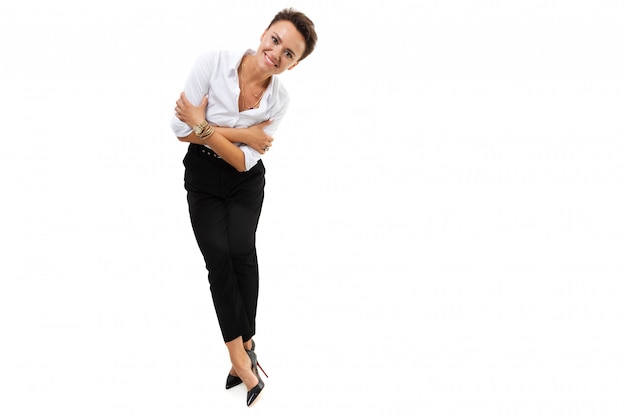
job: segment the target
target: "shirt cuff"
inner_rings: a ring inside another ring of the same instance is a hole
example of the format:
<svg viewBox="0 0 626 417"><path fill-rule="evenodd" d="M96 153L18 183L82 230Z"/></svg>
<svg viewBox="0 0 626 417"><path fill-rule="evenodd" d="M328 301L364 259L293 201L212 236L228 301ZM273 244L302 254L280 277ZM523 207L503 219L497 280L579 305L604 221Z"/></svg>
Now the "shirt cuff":
<svg viewBox="0 0 626 417"><path fill-rule="evenodd" d="M241 145L240 148L244 155L245 165L246 172L247 171L254 167L258 162L261 158L261 154L246 145Z"/></svg>

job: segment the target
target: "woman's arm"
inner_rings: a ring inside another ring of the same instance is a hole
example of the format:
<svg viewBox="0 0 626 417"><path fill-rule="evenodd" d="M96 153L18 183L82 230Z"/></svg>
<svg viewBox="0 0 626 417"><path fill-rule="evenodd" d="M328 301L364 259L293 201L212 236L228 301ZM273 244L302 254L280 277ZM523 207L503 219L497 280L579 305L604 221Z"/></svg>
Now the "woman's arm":
<svg viewBox="0 0 626 417"><path fill-rule="evenodd" d="M214 152L240 172L244 172L246 170L245 159L243 152L238 147L234 145L219 132L215 131L211 136L203 141L193 132L189 135L185 137L177 137L182 142L186 142L209 146Z"/></svg>
<svg viewBox="0 0 626 417"><path fill-rule="evenodd" d="M272 146L273 138L265 133L264 128L273 121L268 120L246 128L237 128L215 127L215 130L223 135L231 142L242 143L248 145L248 146L263 155Z"/></svg>
<svg viewBox="0 0 626 417"><path fill-rule="evenodd" d="M270 120L254 125L248 128L237 128L215 127L215 131L223 136L231 143L242 143L247 145L261 154L264 154L272 146L273 138L265 133L264 128L273 122ZM175 110L177 118L191 127L195 126L205 120L206 108L208 104L208 98L204 96L199 106L193 106L183 91L177 101ZM192 136L193 132L188 136Z"/></svg>

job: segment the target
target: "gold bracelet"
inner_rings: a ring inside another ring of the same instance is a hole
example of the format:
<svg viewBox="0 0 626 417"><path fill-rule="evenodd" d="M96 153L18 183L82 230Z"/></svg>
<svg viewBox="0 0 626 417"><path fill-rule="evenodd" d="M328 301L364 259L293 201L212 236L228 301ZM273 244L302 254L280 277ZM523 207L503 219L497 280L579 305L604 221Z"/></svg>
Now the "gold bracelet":
<svg viewBox="0 0 626 417"><path fill-rule="evenodd" d="M197 135L195 136L200 136L200 135L208 125L208 123L206 119L200 123L192 128L193 132Z"/></svg>
<svg viewBox="0 0 626 417"><path fill-rule="evenodd" d="M200 135L200 140L204 142L204 140L208 139L215 131L213 127L214 126L208 125L203 130Z"/></svg>

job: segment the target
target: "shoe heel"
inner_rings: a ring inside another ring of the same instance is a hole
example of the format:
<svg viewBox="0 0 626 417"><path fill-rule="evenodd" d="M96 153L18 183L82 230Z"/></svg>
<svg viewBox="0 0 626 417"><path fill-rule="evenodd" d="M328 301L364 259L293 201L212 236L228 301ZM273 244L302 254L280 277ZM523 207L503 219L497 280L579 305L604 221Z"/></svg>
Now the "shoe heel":
<svg viewBox="0 0 626 417"><path fill-rule="evenodd" d="M262 367L261 366L259 362L257 360L257 365L260 370L262 371L266 378L270 378L269 377Z"/></svg>

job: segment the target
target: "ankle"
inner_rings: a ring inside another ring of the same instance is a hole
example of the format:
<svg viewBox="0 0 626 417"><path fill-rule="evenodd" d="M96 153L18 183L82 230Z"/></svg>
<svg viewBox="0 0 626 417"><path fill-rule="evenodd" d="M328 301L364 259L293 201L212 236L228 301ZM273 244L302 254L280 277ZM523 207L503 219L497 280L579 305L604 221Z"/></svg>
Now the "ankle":
<svg viewBox="0 0 626 417"><path fill-rule="evenodd" d="M233 368L238 376L243 382L246 386L248 390L252 389L253 387L257 385L259 381L256 376L252 370L250 361L246 364L233 364Z"/></svg>

